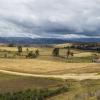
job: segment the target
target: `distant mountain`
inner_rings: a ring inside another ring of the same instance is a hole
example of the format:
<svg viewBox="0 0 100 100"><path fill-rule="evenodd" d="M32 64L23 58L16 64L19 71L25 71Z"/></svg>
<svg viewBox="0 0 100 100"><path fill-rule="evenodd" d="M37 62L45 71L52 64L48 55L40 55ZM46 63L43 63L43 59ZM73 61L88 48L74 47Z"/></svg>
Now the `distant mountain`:
<svg viewBox="0 0 100 100"><path fill-rule="evenodd" d="M54 39L50 38L36 38L34 39L26 37L0 37L0 43L4 43L15 44L57 44L66 42L66 40L60 39L56 39L52 38Z"/></svg>
<svg viewBox="0 0 100 100"><path fill-rule="evenodd" d="M67 42L100 42L100 38L69 38L67 39L63 38L65 39L53 38L36 38L34 39L26 37L0 37L0 43L4 43L15 44L59 44Z"/></svg>

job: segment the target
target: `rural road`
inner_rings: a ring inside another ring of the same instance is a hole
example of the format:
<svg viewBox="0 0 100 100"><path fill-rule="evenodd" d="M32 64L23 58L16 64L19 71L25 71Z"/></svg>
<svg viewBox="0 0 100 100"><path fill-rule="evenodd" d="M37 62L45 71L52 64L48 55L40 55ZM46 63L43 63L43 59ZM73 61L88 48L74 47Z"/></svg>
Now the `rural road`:
<svg viewBox="0 0 100 100"><path fill-rule="evenodd" d="M3 73L13 75L26 76L36 77L49 78L55 78L68 79L82 80L89 79L100 79L100 75L99 75L95 73L91 73L79 74L70 74L56 75L41 75L35 74L25 73L10 71L4 70L0 70L0 73Z"/></svg>

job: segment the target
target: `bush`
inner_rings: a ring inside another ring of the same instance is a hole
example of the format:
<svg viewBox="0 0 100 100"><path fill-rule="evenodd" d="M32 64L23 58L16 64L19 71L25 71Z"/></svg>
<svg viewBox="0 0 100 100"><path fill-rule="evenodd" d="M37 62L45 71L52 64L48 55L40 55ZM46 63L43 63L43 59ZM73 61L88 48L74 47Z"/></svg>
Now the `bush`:
<svg viewBox="0 0 100 100"><path fill-rule="evenodd" d="M8 44L8 47L14 47L14 44Z"/></svg>
<svg viewBox="0 0 100 100"><path fill-rule="evenodd" d="M57 95L61 93L69 91L68 90L68 88L66 87L62 87L64 86L54 89L48 90L50 89L43 89L37 90L37 89L32 91L32 90L29 89L29 90L17 92L16 93L12 93L0 94L0 100L44 100L49 97Z"/></svg>
<svg viewBox="0 0 100 100"><path fill-rule="evenodd" d="M59 56L59 48L54 48L52 54L54 56Z"/></svg>
<svg viewBox="0 0 100 100"><path fill-rule="evenodd" d="M26 58L36 58L37 57L36 54L31 51L31 52L28 53L28 55L26 55Z"/></svg>
<svg viewBox="0 0 100 100"><path fill-rule="evenodd" d="M38 48L35 52L35 54L38 58L39 54L39 52Z"/></svg>
<svg viewBox="0 0 100 100"><path fill-rule="evenodd" d="M17 49L18 47L18 53L20 54L22 51L22 46L18 46Z"/></svg>

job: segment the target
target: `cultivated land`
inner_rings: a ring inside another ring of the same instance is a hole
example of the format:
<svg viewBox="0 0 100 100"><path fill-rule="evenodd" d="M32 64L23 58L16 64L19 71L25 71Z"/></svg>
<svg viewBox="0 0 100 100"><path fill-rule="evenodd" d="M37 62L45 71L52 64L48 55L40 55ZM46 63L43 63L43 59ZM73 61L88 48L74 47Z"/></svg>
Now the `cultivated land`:
<svg viewBox="0 0 100 100"><path fill-rule="evenodd" d="M63 91L62 93L58 93L53 95L50 97L42 99L37 99L40 100L100 100L100 80L84 80L80 81L72 80L67 80L48 78L31 77L21 76L20 77L15 75L4 74L0 73L0 93L5 94L5 97L6 95L7 97L9 91L9 93L13 93L15 92L17 94L16 92L19 91L32 90L38 89L42 89L46 90L47 89L54 90L60 87L67 87L67 91ZM12 99L0 99L3 100L12 100ZM23 92L17 92L21 94ZM21 99L16 99L19 100L23 100ZM28 99L26 100L30 100L32 99ZM0 96L0 98L1 98L1 94ZM6 94L4 93L8 93ZM35 100L37 100L36 98Z"/></svg>
<svg viewBox="0 0 100 100"><path fill-rule="evenodd" d="M56 87L63 86L64 84L64 80L59 79L47 78L28 77L24 76L12 75L0 73L0 95L1 93L5 93L12 92L10 93L15 92L24 91L30 89L32 90L37 89L47 89L45 88L49 89L58 88Z"/></svg>
<svg viewBox="0 0 100 100"><path fill-rule="evenodd" d="M67 82L66 82L70 87L69 92L66 92L56 96L54 96L46 100L100 100L100 80L87 80L79 81L67 80Z"/></svg>
<svg viewBox="0 0 100 100"><path fill-rule="evenodd" d="M92 63L73 63L59 62L47 61L35 59L0 59L0 69L3 70L13 71L18 72L22 72L34 74L38 74L53 75L51 74L57 75L73 73L79 74L88 73L100 73L100 64Z"/></svg>
<svg viewBox="0 0 100 100"><path fill-rule="evenodd" d="M48 97L47 100L100 100L100 64L98 63L93 63L92 60L92 56L95 54L99 56L100 56L100 53L96 51L86 50L75 49L71 49L71 52L75 53L73 57L70 56L67 60L66 55L66 53L67 49L62 48L62 45L56 45L56 47L60 47L60 55L61 56L57 57L52 56L52 52L54 48L52 47L23 47L23 51L20 55L16 54L18 53L17 47L14 47L0 46L0 93L13 92L22 91L29 89L33 90L36 89L43 89L47 88L49 89L53 89L61 87L68 87L68 91L64 91L64 92L59 94L59 93L48 99ZM33 59L27 58L26 59L27 52L27 48L30 50L28 51L33 51L33 52L38 49L40 53L40 55L36 58L31 58ZM35 99L38 100L40 99ZM78 88L78 92L77 90ZM46 98L45 99L42 100L45 100Z"/></svg>
<svg viewBox="0 0 100 100"><path fill-rule="evenodd" d="M20 56L16 54L17 52L17 47L5 47L1 46L0 49L0 69L13 71L18 72L23 72L35 74L61 74L59 75L63 74L76 73L80 74L87 73L100 73L100 64L98 63L92 63L92 56L93 54L97 54L100 55L100 54L95 51L86 51L82 50L72 49L71 50L74 54L74 56L67 59L66 58L66 53L67 49L60 49L60 56L62 57L56 57L52 56L53 47L37 47L39 48L33 47L28 47L29 51L33 51L34 52L37 48L40 52L40 53L39 57L31 59L26 59L27 52L26 54L27 47L23 47L23 51L20 55ZM5 53L6 55L8 57L5 57ZM59 46L58 44L57 47Z"/></svg>

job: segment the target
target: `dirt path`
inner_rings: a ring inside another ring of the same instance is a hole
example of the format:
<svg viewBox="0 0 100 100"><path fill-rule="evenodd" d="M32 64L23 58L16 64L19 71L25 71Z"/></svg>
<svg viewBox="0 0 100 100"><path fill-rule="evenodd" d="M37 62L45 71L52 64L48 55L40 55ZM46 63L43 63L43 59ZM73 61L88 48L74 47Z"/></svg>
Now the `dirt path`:
<svg viewBox="0 0 100 100"><path fill-rule="evenodd" d="M97 73L93 73L79 74L70 74L56 75L40 75L27 73L23 73L11 71L4 70L0 70L1 73L9 74L13 75L26 76L38 77L49 78L51 77L54 78L69 79L81 80L90 79L100 79L100 75L96 74Z"/></svg>

